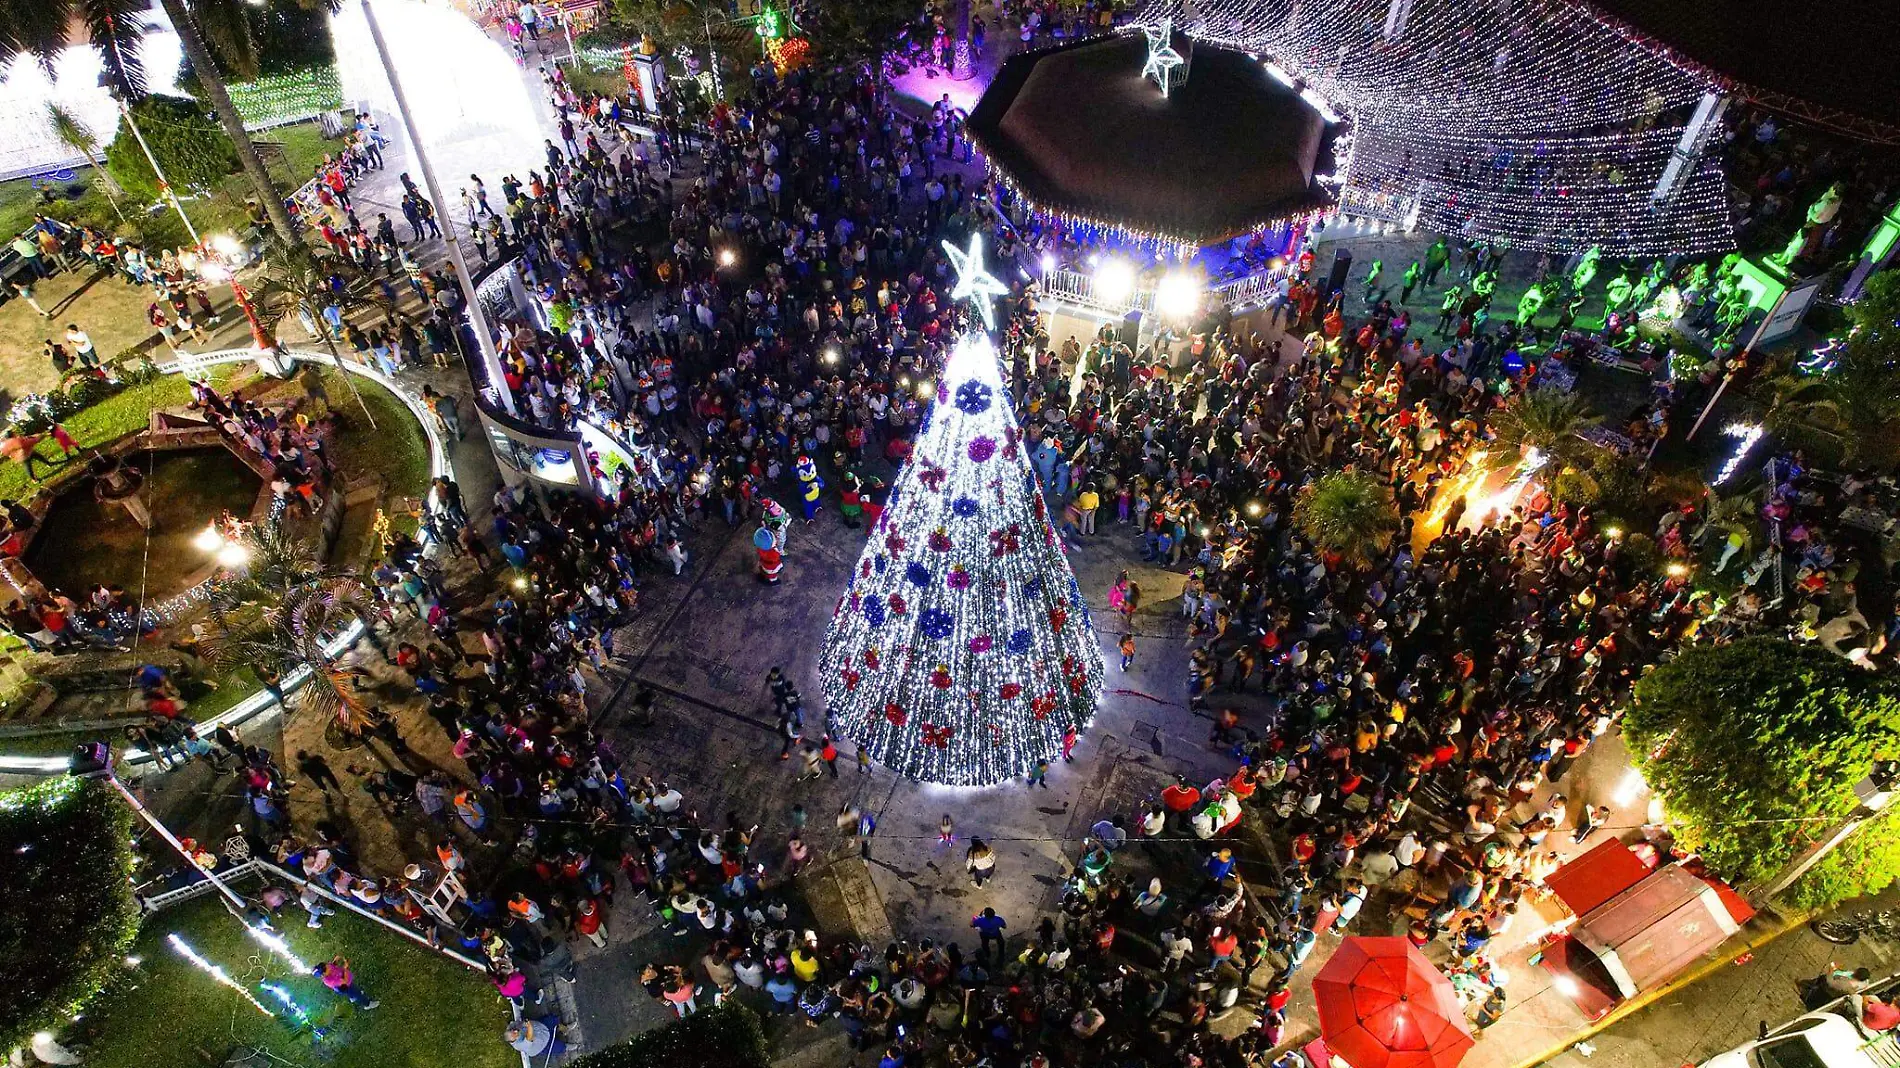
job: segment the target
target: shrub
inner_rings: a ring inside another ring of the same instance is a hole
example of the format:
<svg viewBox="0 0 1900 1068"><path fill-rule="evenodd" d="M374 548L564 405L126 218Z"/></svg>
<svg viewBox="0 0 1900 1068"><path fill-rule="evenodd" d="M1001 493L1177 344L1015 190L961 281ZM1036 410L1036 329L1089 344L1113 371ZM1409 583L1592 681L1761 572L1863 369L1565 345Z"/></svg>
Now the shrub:
<svg viewBox="0 0 1900 1068"><path fill-rule="evenodd" d="M13 1049L25 1043L36 1031L60 1029L114 975L138 931L139 911L128 881L132 872L131 813L105 784L62 778L0 795L0 886L6 887L6 906L0 909L0 987L9 995L0 1001L0 1049Z"/></svg>
<svg viewBox="0 0 1900 1068"><path fill-rule="evenodd" d="M1900 752L1900 682L1862 670L1819 647L1757 636L1726 645L1693 645L1639 682L1624 727L1634 752L1652 754L1640 762L1647 779L1663 798L1680 843L1733 880L1766 884L1808 846L1827 837L1858 804L1853 787L1868 775L1876 760ZM1884 818L1862 828L1794 887L1794 901L1815 908L1883 888L1894 880L1900 855L1891 819Z"/></svg>

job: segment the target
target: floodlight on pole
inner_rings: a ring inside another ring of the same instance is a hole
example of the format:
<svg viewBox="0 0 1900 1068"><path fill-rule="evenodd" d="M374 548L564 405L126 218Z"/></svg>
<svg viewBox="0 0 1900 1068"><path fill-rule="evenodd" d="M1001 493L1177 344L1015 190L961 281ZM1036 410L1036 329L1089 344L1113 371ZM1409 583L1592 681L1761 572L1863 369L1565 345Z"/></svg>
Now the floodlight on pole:
<svg viewBox="0 0 1900 1068"><path fill-rule="evenodd" d="M1133 266L1121 258L1109 258L1102 261L1093 272L1093 287L1097 298L1109 305L1124 305L1135 290L1136 278Z"/></svg>

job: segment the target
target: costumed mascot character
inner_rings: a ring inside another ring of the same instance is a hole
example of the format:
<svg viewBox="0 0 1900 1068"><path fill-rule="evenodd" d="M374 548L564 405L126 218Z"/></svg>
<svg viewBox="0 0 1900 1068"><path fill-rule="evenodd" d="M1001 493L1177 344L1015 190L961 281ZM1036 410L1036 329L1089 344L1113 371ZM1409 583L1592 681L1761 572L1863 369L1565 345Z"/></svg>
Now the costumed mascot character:
<svg viewBox="0 0 1900 1068"><path fill-rule="evenodd" d="M814 463L808 455L801 455L797 458L795 470L801 486L803 517L807 523L813 522L820 506L824 483L819 476Z"/></svg>
<svg viewBox="0 0 1900 1068"><path fill-rule="evenodd" d="M768 497L761 500L763 512L760 525L752 538L758 558L758 576L768 584L777 584L782 578L783 556L789 515L778 503Z"/></svg>

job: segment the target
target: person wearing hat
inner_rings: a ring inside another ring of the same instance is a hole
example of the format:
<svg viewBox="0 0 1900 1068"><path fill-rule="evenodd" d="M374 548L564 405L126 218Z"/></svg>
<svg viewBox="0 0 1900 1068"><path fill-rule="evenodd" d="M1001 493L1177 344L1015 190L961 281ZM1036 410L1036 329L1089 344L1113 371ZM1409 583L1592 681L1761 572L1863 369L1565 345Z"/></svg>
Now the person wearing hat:
<svg viewBox="0 0 1900 1068"><path fill-rule="evenodd" d="M564 1054L568 1045L558 1037L556 1022L551 1018L537 1020L524 1018L510 1024L503 1035L509 1045L529 1059L545 1055L551 1060Z"/></svg>
<svg viewBox="0 0 1900 1068"><path fill-rule="evenodd" d="M583 935L598 948L605 948L606 942L604 915L597 901L591 897L581 900L574 922L575 931Z"/></svg>

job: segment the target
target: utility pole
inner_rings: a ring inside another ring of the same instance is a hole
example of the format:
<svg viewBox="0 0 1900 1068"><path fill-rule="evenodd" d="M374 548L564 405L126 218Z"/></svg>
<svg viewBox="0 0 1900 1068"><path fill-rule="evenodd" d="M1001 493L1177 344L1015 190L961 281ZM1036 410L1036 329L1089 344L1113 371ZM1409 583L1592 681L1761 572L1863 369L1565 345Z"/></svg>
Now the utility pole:
<svg viewBox="0 0 1900 1068"><path fill-rule="evenodd" d="M506 384L502 364L457 236L452 216L427 156L419 130L413 120L399 74L392 59L375 13L372 0L361 0L367 26L390 84L398 112L437 216L441 221L449 259L464 297L469 322L475 334L486 378L503 409L511 415L515 413L515 401Z"/></svg>

